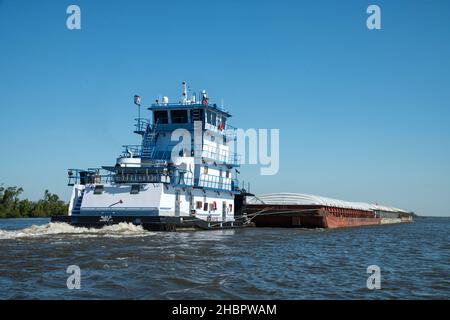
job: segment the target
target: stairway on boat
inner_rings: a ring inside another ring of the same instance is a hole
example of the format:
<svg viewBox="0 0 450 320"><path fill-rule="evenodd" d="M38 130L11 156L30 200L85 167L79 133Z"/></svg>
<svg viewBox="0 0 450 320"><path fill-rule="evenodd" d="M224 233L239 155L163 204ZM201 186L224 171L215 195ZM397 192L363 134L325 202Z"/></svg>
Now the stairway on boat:
<svg viewBox="0 0 450 320"><path fill-rule="evenodd" d="M142 157L151 159L155 156L155 151L156 141L158 133L156 129L158 124L158 121L153 127L149 126L148 126L146 131L144 134L142 144Z"/></svg>
<svg viewBox="0 0 450 320"><path fill-rule="evenodd" d="M77 199L74 205L72 210L72 214L79 214L81 209L82 202L85 190L84 189L80 191L80 194Z"/></svg>

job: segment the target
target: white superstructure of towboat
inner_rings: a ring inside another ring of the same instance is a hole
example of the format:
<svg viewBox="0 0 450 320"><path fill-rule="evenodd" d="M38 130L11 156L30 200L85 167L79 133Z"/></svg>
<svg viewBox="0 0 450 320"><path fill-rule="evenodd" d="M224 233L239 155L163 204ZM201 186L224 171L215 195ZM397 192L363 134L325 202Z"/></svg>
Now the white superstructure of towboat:
<svg viewBox="0 0 450 320"><path fill-rule="evenodd" d="M242 220L235 218L241 212L242 202L247 193L245 189L239 187L237 177L240 158L233 151L229 144L235 139L235 129L228 124L230 113L223 108L209 102L208 93L204 90L197 96L188 92L187 85L184 81L182 95L180 102L170 103L167 97L157 100L148 107L152 116L148 119L141 117L141 98L136 95L133 102L140 108L134 132L141 137L141 143L137 145L125 145L123 153L118 157L114 165L93 169L69 169L69 185L73 187L67 217L54 217L53 221L65 221L76 225L99 226L112 223L125 222L140 224L149 229L166 230L197 228L205 229L214 228L227 228L245 225Z"/></svg>

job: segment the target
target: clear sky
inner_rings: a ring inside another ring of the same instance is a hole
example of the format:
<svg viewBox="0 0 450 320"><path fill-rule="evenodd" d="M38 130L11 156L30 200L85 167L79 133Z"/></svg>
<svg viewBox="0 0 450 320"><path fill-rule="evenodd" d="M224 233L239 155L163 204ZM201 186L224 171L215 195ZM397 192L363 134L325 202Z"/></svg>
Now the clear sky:
<svg viewBox="0 0 450 320"><path fill-rule="evenodd" d="M133 120L138 113L131 99L136 92L141 95L144 103L149 103L160 95L179 98L181 81L186 80L195 90L207 89L211 99L220 104L221 98L233 115L233 125L243 128L280 128L280 172L273 176L259 176L259 167L243 166L241 178L251 181L251 190L259 194L279 191L317 194L347 200L376 202L399 207L425 215L450 215L450 1L195 1L77 1L34 1L0 0L0 184L24 186L24 196L34 200L41 197L46 188L68 200L67 168L96 167L113 163L123 144L139 143L138 136L132 133ZM367 6L375 3L381 7L381 30L367 30ZM72 3L81 7L81 30L68 30L66 9Z"/></svg>

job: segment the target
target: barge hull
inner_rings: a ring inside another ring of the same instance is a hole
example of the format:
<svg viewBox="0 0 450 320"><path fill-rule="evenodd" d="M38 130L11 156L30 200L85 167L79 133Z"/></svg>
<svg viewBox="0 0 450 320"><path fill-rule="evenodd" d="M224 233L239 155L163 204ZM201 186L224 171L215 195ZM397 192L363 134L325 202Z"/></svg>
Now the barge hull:
<svg viewBox="0 0 450 320"><path fill-rule="evenodd" d="M372 212L368 212L352 209L324 208L308 206L270 205L272 206L262 205L247 205L246 209L247 213L255 224L256 227L283 227L320 228L329 229L387 224L400 223L406 223L412 220L405 218L389 219L385 219L375 216Z"/></svg>
<svg viewBox="0 0 450 320"><path fill-rule="evenodd" d="M326 228L330 229L339 228L412 222L412 216L407 212L401 209L360 202L352 202L305 194L287 193L277 193L259 196L255 196L246 201L245 213L252 219L257 227L292 227L315 228Z"/></svg>
<svg viewBox="0 0 450 320"><path fill-rule="evenodd" d="M316 215L307 216L293 213L290 215L263 215L255 217L252 221L254 222L256 227L290 227L313 228L323 228L330 229L348 227L352 227L372 225L376 225L380 224L380 219L376 218L360 218L336 217L329 215L324 216Z"/></svg>
<svg viewBox="0 0 450 320"><path fill-rule="evenodd" d="M355 217L357 218L351 217L337 217L332 215L328 215L324 217L326 228L335 229L333 228L353 227L373 225L379 225L381 221L381 219L377 218L363 218Z"/></svg>

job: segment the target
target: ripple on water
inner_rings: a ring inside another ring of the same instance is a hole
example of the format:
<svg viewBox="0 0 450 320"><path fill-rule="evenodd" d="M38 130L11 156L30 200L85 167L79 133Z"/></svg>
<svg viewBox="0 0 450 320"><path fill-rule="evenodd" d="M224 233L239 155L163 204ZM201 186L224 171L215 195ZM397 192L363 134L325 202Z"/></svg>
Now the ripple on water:
<svg viewBox="0 0 450 320"><path fill-rule="evenodd" d="M66 224L50 223L46 220L0 221L0 287L0 298L35 299L71 299L75 298L200 299L338 299L449 298L449 273L450 249L448 232L450 219L419 219L413 224L336 230L277 229L264 228L242 229L206 232L163 233L146 231L136 226L123 224L100 229L75 228ZM66 289L67 267L73 264L80 265L82 276L82 289L75 292ZM367 266L372 264L380 265L382 290L371 291L366 288Z"/></svg>

